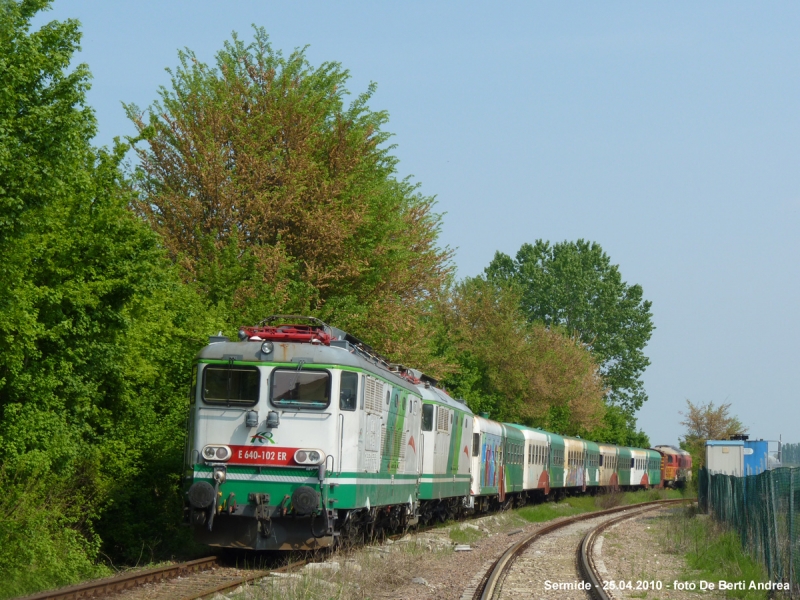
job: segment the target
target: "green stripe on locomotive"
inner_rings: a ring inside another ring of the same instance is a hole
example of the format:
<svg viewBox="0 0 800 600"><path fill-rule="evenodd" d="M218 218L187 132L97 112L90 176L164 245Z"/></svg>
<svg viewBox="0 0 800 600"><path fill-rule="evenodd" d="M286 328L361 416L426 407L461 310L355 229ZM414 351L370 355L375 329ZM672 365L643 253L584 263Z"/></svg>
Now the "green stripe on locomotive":
<svg viewBox="0 0 800 600"><path fill-rule="evenodd" d="M232 493L238 504L246 503L250 493L265 493L270 495L270 506L278 506L286 496L291 497L294 490L301 486L307 486L321 492L323 503L329 508L350 509L410 503L417 497L417 478L416 474L355 473L329 473L321 487L317 475L317 469L289 467L260 467L230 465L227 469L226 481L220 485L218 503L226 511ZM194 481L204 480L213 485L212 468L201 465L195 465ZM291 506L287 500L286 509Z"/></svg>
<svg viewBox="0 0 800 600"><path fill-rule="evenodd" d="M463 431L463 420L468 417L465 412L450 407L454 412L453 425L451 429L449 452L448 456L449 474L458 474L458 469Z"/></svg>
<svg viewBox="0 0 800 600"><path fill-rule="evenodd" d="M423 475L420 481L419 492L420 500L440 499L450 497L465 496L469 496L470 480L470 475Z"/></svg>
<svg viewBox="0 0 800 600"><path fill-rule="evenodd" d="M349 509L390 505L407 504L417 499L417 476L413 474L397 474L388 476L384 474L344 473L338 474L332 474L326 480L328 508Z"/></svg>
<svg viewBox="0 0 800 600"><path fill-rule="evenodd" d="M389 474L396 474L399 467L403 430L406 414L407 392L397 387L392 387L390 408L385 426L386 434L382 448L380 473Z"/></svg>

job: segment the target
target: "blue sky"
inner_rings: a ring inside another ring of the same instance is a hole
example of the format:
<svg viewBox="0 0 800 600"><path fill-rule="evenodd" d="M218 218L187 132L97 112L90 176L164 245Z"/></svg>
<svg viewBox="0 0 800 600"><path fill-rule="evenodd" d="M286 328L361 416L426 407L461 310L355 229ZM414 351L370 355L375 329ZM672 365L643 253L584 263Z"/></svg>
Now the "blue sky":
<svg viewBox="0 0 800 600"><path fill-rule="evenodd" d="M370 107L388 110L401 174L421 183L422 193L437 196L439 210L446 213L440 241L455 249L459 276L478 275L498 250L513 255L524 242L586 239L600 242L629 283L640 283L652 304L656 330L646 351L652 362L644 377L649 398L638 419L653 443L677 443L684 400L728 402L756 437L800 441L798 357L800 277L798 232L800 200L800 3L545 3L405 2L121 2L60 0L36 22L77 17L85 34L79 60L88 63L95 79L88 100L97 112L100 144L133 132L120 103L150 104L169 77L164 68L176 66L178 49L188 47L209 63L233 30L249 41L252 23L266 28L274 46L288 52L306 44L311 62L338 61L351 71L350 91L358 94L373 80L379 85Z"/></svg>

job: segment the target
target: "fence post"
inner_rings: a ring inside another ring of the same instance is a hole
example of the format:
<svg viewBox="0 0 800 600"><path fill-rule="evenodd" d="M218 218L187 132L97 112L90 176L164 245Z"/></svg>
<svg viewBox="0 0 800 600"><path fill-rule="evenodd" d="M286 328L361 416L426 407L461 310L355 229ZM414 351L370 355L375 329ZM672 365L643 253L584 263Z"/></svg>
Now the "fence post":
<svg viewBox="0 0 800 600"><path fill-rule="evenodd" d="M774 573L770 573L771 577L776 578L781 576L780 564L781 564L779 535L776 512L776 497L774 483L774 471L769 471L770 475L769 479L770 483L770 490L771 500L772 516L774 531L774 538L775 542L774 546L775 554L775 569Z"/></svg>

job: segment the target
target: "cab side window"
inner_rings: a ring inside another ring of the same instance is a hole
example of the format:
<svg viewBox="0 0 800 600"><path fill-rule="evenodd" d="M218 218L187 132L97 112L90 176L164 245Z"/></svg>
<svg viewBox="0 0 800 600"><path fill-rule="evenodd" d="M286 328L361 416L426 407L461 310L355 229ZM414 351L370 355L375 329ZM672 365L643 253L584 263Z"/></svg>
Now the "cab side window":
<svg viewBox="0 0 800 600"><path fill-rule="evenodd" d="M422 431L432 431L433 427L434 415L433 417L434 409L434 405L430 404L422 404Z"/></svg>
<svg viewBox="0 0 800 600"><path fill-rule="evenodd" d="M340 410L352 411L356 410L357 404L358 374L352 372L344 371L341 373L340 392Z"/></svg>

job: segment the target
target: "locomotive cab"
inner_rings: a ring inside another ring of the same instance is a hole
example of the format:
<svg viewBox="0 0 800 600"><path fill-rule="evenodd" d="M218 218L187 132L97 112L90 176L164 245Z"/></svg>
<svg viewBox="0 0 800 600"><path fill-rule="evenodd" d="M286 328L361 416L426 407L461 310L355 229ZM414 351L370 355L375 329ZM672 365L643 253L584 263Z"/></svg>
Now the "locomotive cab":
<svg viewBox="0 0 800 600"><path fill-rule="evenodd" d="M186 521L195 528L195 538L206 545L264 550L303 550L330 546L343 531L381 526L386 518L394 525L412 522L417 512L417 489L420 459L416 450L421 402L413 384L392 372L388 362L378 366L367 350L358 351L347 334L313 320L311 325L262 326L243 329L237 342L216 336L198 355L194 372L185 463ZM396 507L378 514L376 508L389 505Z"/></svg>

